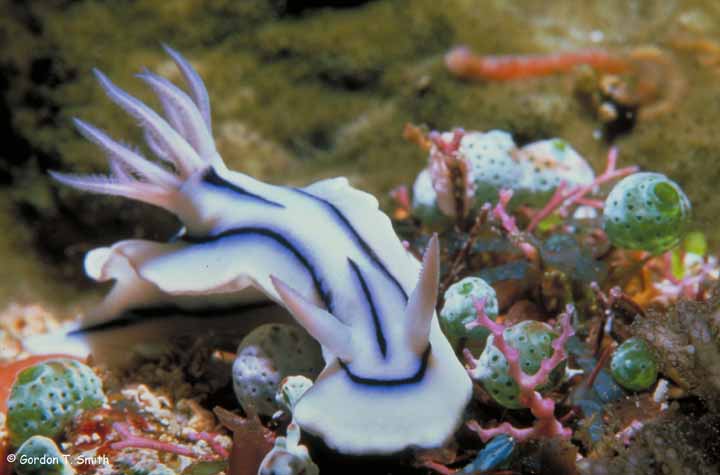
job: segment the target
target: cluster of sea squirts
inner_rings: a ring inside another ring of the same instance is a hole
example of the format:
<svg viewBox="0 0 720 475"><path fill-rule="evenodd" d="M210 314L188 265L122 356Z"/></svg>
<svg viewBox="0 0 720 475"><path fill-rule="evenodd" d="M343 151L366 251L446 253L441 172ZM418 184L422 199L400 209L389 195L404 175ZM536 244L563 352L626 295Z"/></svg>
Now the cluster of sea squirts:
<svg viewBox="0 0 720 475"><path fill-rule="evenodd" d="M524 206L537 209L545 206L561 184L568 190L589 187L589 195L601 196L593 169L566 141L556 138L535 142L519 147L508 132L495 130L487 132L463 132L454 153L466 162L472 194L472 212L477 213L485 203L496 204L501 190L511 190L513 194L507 208L511 213ZM689 200L680 186L660 173L631 173L615 184L605 199L601 209L578 206L575 217L591 217L600 223L610 243L620 249L645 251L652 256L661 254L678 245L688 228L691 208ZM484 311L492 320L498 317L498 299L492 286L478 275L469 275L449 286L444 295L444 304L439 313L442 328L452 343L472 344L484 348L475 368L470 369L470 374L498 404L511 409L520 409L518 386L508 373L508 366L504 356L493 344L493 338L486 328L468 325L477 317L476 302L484 302ZM650 388L658 377L658 365L654 351L641 339L631 337L613 351L610 369L614 380L627 390L640 391ZM530 376L536 373L542 360L553 355L551 344L557 333L547 323L535 321L522 321L504 330L506 342L519 351L522 370ZM430 165L419 173L412 188L411 215L425 228L442 231L452 228L457 222L457 217L443 211L438 203L438 194L447 191L438 189L432 166L433 154L437 152L432 145L430 155ZM557 386L563 378L565 370L564 363L553 371L547 383L537 390L544 392ZM575 239L565 234L553 234L547 242L556 240L562 248L569 242L575 244ZM439 136L448 143L453 140L453 133L447 132Z"/></svg>
<svg viewBox="0 0 720 475"><path fill-rule="evenodd" d="M511 209L523 205L542 207L562 183L567 188L592 185L596 177L592 167L566 140L556 138L539 141L518 147L509 133L495 130L487 132L468 132L463 135L457 151L469 164L469 173L473 188L473 207L477 209L486 203L496 203L500 189L512 190L514 196L509 204ZM631 174L616 184L607 197L603 211L604 228L612 242L620 248L645 250L653 254L659 254L677 245L684 234L690 221L691 203L678 184L661 174L645 172ZM439 208L431 170L427 167L419 173L413 186L412 201L412 212L425 226L446 228L452 224L451 219Z"/></svg>
<svg viewBox="0 0 720 475"><path fill-rule="evenodd" d="M56 444L83 414L109 407L102 381L88 365L74 359L58 358L37 363L21 371L15 379L7 403L8 407L6 424L15 457L33 463L16 463L14 468L18 475L76 475L76 470ZM291 325L269 324L260 326L248 335L239 346L233 374L237 398L247 413L271 416L283 413L291 414L295 404L309 388L322 367L320 348L303 330ZM286 437L277 437L274 446L261 462L258 473L318 474L317 467L310 458L306 447L299 444L299 428L291 423Z"/></svg>

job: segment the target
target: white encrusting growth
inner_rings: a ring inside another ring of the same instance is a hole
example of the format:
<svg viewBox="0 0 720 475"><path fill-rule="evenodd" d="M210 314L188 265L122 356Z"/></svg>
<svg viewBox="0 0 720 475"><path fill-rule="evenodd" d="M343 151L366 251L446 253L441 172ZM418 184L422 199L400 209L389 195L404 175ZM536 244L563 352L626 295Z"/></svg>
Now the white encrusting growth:
<svg viewBox="0 0 720 475"><path fill-rule="evenodd" d="M293 416L302 429L322 437L328 445L344 453L363 454L392 453L412 447L433 448L441 446L458 427L473 388L469 378L440 329L435 313L440 263L438 236L431 239L421 265L401 244L388 217L378 209L376 197L351 187L345 178L326 179L301 189L265 184L246 175L228 170L217 152L212 138L209 101L203 83L188 61L166 46L188 84L189 94L154 73L145 72L137 76L150 86L159 99L165 119L96 71L96 76L110 98L141 123L149 149L163 162L153 163L93 126L76 119L77 130L107 153L112 176L93 177L52 173L61 182L86 191L123 196L160 206L176 214L186 227L168 243L131 239L89 252L85 259L86 274L97 281L116 281L101 305L87 315L77 332L102 336L106 328L123 326L127 310L169 303L188 309L200 303L235 304L257 302L259 294L285 307L322 346L327 365L311 389L297 402ZM261 312L249 311L238 317L237 327L248 327Z"/></svg>

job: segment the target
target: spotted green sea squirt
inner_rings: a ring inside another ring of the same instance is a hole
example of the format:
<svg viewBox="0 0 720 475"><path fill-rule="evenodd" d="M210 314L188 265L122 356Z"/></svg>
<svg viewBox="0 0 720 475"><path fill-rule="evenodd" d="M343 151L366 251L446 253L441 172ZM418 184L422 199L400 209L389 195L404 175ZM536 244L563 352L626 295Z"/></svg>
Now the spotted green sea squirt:
<svg viewBox="0 0 720 475"><path fill-rule="evenodd" d="M471 377L480 383L498 404L511 409L519 409L524 407L519 401L519 388L516 382L509 373L507 360L500 350L493 344L493 338L491 335L475 369L470 370ZM529 375L533 375L538 372L543 359L548 358L553 355L552 340L558 336L549 325L542 322L528 320L504 329L504 337L507 343L520 352L520 363L523 372ZM565 370L564 361L552 371L547 384L537 388L541 392L557 385L561 380Z"/></svg>
<svg viewBox="0 0 720 475"><path fill-rule="evenodd" d="M452 342L462 338L479 341L487 339L489 332L485 327L478 327L468 330L465 326L476 319L476 310L474 304L474 299L485 300L485 312L493 320L498 314L498 303L495 291L486 281L478 277L467 277L450 286L444 294L444 303L439 316L443 330Z"/></svg>
<svg viewBox="0 0 720 475"><path fill-rule="evenodd" d="M518 187L521 179L521 171L511 154L517 148L510 133L498 130L492 130L485 133L479 132L470 132L463 137L460 144L459 152L469 161L472 179L475 187L474 196L475 206L480 207L486 202L497 202L499 189L514 189Z"/></svg>
<svg viewBox="0 0 720 475"><path fill-rule="evenodd" d="M15 472L19 475L74 475L75 472L53 440L46 437L37 435L30 438L18 449L16 455Z"/></svg>
<svg viewBox="0 0 720 475"><path fill-rule="evenodd" d="M645 341L637 338L630 338L617 347L614 352L611 361L611 373L615 381L626 389L637 391L646 390L654 384L657 378L658 372L658 366L655 356Z"/></svg>
<svg viewBox="0 0 720 475"><path fill-rule="evenodd" d="M653 254L659 254L672 248L678 244L683 236L691 217L691 204L684 192L676 183L661 174L645 172L633 174L618 182L607 197L604 208L604 228L612 243L623 248L644 250Z"/></svg>
<svg viewBox="0 0 720 475"><path fill-rule="evenodd" d="M558 186L563 182L569 187L587 185L591 184L595 178L593 170L584 158L566 141L558 138L554 138L531 143L524 146L519 154L518 167L520 168L522 177L514 199L516 203L526 203L539 208L544 205Z"/></svg>
<svg viewBox="0 0 720 475"><path fill-rule="evenodd" d="M51 438L58 436L64 428L80 411L101 407L106 401L100 380L89 367L77 361L68 359L58 359L49 361L30 367L20 373L13 387L8 403L8 412L7 423L12 445L18 446L34 435L41 435Z"/></svg>
<svg viewBox="0 0 720 475"><path fill-rule="evenodd" d="M271 415L282 407L275 396L284 378L297 375L316 378L322 369L323 363L320 346L302 329L291 325L275 324L266 324L257 328L244 338L239 346L236 359L233 365L233 384L236 397L245 410L251 404L260 415Z"/></svg>

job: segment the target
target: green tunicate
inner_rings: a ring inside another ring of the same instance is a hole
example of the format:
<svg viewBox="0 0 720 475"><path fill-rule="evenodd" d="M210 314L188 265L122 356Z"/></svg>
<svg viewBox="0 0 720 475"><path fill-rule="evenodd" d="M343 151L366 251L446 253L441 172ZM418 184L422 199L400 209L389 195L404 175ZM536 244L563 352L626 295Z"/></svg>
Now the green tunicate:
<svg viewBox="0 0 720 475"><path fill-rule="evenodd" d="M471 330L466 329L466 325L474 321L477 317L477 313L473 299L481 300L485 297L485 311L489 318L494 320L498 314L498 303L495 290L480 277L467 277L450 286L444 294L444 304L440 312L440 320L442 328L448 337L452 340L467 338L473 341L484 341L490 333L485 327L478 327Z"/></svg>
<svg viewBox="0 0 720 475"><path fill-rule="evenodd" d="M512 153L516 146L510 134L499 130L492 130L486 133L480 132L472 132L465 134L460 143L459 152L469 163L471 176L475 187L474 196L475 205L479 207L487 202L496 203L498 199L498 193L500 189L514 189L518 187L521 176L521 169L513 158Z"/></svg>
<svg viewBox="0 0 720 475"><path fill-rule="evenodd" d="M528 204L532 206L544 206L556 188L564 181L568 187L592 184L595 177L592 169L584 158L573 149L571 145L561 139L555 138L531 143L524 146L518 156L518 165L522 176L513 200L517 204Z"/></svg>
<svg viewBox="0 0 720 475"><path fill-rule="evenodd" d="M637 338L630 338L617 347L614 352L611 361L611 373L616 382L627 389L635 391L641 391L649 388L655 383L658 373L658 366L655 356L649 346L645 341Z"/></svg>
<svg viewBox="0 0 720 475"><path fill-rule="evenodd" d="M33 436L23 443L17 451L15 455L16 456L15 471L18 475L73 475L75 472L53 440L43 436Z"/></svg>
<svg viewBox="0 0 720 475"><path fill-rule="evenodd" d="M258 414L269 416L284 407L275 397L285 377L302 375L309 379L316 378L324 366L320 345L301 328L292 325L272 323L259 326L246 336L239 345L233 367L233 387L239 403L247 410L252 406Z"/></svg>
<svg viewBox="0 0 720 475"><path fill-rule="evenodd" d="M34 435L41 435L51 438L58 436L69 422L81 411L98 408L106 402L101 382L91 368L77 361L69 359L58 359L40 363L21 372L13 386L8 403L7 423L10 434L10 439L13 446L18 446Z"/></svg>
<svg viewBox="0 0 720 475"><path fill-rule="evenodd" d="M629 176L618 182L607 197L604 208L604 228L612 243L623 248L644 250L654 254L659 254L672 248L680 242L690 221L691 211L690 201L680 187L662 174L654 173L638 173Z"/></svg>
<svg viewBox="0 0 720 475"><path fill-rule="evenodd" d="M491 336L474 369L470 371L472 378L480 383L497 403L508 408L518 409L523 407L519 400L519 387L509 373L508 363L504 355L493 343L493 336ZM548 324L536 321L524 321L504 330L503 334L507 344L520 351L520 363L522 371L530 376L538 372L543 359L551 357L554 352L551 342L558 336ZM540 391L548 390L558 385L562 379L566 363L562 362L550 374L547 383L536 388Z"/></svg>

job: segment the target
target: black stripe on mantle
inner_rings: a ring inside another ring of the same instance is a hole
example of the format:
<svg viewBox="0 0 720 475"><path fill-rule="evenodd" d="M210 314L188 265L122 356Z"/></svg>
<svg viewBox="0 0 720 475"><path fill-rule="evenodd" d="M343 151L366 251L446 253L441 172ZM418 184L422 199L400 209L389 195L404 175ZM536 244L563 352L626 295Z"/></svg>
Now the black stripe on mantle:
<svg viewBox="0 0 720 475"><path fill-rule="evenodd" d="M306 256L299 251L286 237L277 232L267 228L259 227L245 227L241 228L234 228L226 230L214 235L197 237L187 235L182 237L181 240L193 244L203 244L216 241L226 237L249 235L256 235L270 238L291 252L311 276L315 289L326 307L331 314L333 313L333 303L331 293L323 288L322 282L315 269Z"/></svg>
<svg viewBox="0 0 720 475"><path fill-rule="evenodd" d="M278 203L256 194L248 191L241 187L221 177L212 166L204 174L202 178L203 181L214 186L226 189L236 193L242 196L274 207L285 208L283 204Z"/></svg>
<svg viewBox="0 0 720 475"><path fill-rule="evenodd" d="M301 189L293 188L293 190L307 197L319 202L330 209L331 212L339 219L341 223L351 234L362 250L380 269L392 282L395 287L400 291L406 301L408 300L408 294L398 281L390 272L377 255L352 225L347 217L333 204L329 201L314 195Z"/></svg>
<svg viewBox="0 0 720 475"><path fill-rule="evenodd" d="M383 332L380 318L374 300L367 283L362 274L357 264L352 259L348 258L348 261L360 284L365 298L368 303L375 331L376 338L381 355L385 358L387 357L387 341Z"/></svg>
<svg viewBox="0 0 720 475"><path fill-rule="evenodd" d="M340 366L351 380L355 383L363 385L381 387L394 387L415 384L423 380L428 368L432 347L429 343L421 358L421 363L417 372L413 375L407 378L387 379L366 378L353 373L346 363L339 359L338 362Z"/></svg>

